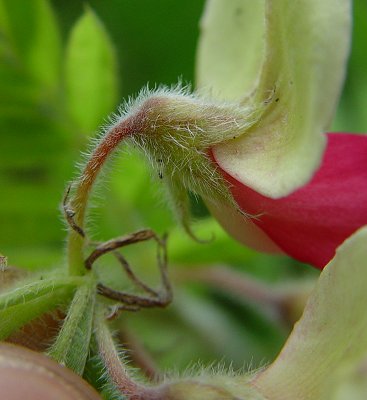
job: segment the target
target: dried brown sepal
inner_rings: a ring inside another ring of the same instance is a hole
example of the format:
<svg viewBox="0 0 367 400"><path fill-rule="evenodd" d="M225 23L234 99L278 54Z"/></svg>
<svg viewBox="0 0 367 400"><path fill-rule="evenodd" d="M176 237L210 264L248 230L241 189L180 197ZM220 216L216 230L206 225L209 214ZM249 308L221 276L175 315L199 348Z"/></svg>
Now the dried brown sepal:
<svg viewBox="0 0 367 400"><path fill-rule="evenodd" d="M123 236L112 239L102 243L98 244L96 248L89 256L85 261L85 265L86 269L91 269L93 264L98 258L107 253L112 252L117 249L124 247L128 245L154 239L159 242L159 239L153 231L149 229L145 229L147 230L142 230Z"/></svg>
<svg viewBox="0 0 367 400"><path fill-rule="evenodd" d="M149 229L146 229L98 244L95 250L89 256L85 262L86 269L91 269L95 261L103 255L112 252L115 256L132 282L146 294L145 296L132 294L116 290L106 286L102 283L97 284L97 289L99 294L110 299L117 301L122 304L113 307L107 318L112 319L116 317L120 311L137 311L141 308L166 307L172 300L172 290L167 271L167 265L166 244L167 236L165 235L160 239L155 232ZM126 260L117 250L122 247L136 243L151 240L155 240L158 246L157 255L157 261L162 284L161 290L155 290L149 287L137 277Z"/></svg>

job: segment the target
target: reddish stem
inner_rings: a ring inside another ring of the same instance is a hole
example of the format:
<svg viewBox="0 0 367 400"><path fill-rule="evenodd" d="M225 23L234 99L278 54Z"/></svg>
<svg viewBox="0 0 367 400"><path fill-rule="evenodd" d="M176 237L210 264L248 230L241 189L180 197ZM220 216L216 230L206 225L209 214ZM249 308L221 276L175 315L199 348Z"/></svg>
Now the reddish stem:
<svg viewBox="0 0 367 400"><path fill-rule="evenodd" d="M98 322L96 325L96 337L98 345L99 354L107 371L109 377L116 388L129 400L157 400L162 399L155 388L146 386L135 381L131 376L128 370L121 360L110 332L107 326L102 313L100 313Z"/></svg>
<svg viewBox="0 0 367 400"><path fill-rule="evenodd" d="M73 198L70 203L70 208L75 213L73 217L76 225L84 232L84 224L89 196L99 174L103 166L121 142L125 139L133 134L137 134L144 131L146 119L146 107L142 107L140 111L123 119L116 124L102 137L93 151L86 164L79 179L76 183L75 193ZM75 229L70 229L69 233L68 244L69 271L71 275L83 275L85 272L83 254L84 239Z"/></svg>

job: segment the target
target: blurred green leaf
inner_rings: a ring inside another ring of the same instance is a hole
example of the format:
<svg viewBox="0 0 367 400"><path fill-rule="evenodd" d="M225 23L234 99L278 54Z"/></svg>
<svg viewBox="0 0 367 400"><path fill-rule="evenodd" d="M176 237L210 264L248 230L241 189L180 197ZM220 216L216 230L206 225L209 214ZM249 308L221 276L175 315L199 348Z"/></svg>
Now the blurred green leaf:
<svg viewBox="0 0 367 400"><path fill-rule="evenodd" d="M116 105L118 87L116 55L112 44L104 27L94 12L88 6L83 15L74 26L69 39L65 63L66 85L67 91L68 107L71 115L81 130L88 133L94 130L102 123L104 118L113 110Z"/></svg>
<svg viewBox="0 0 367 400"><path fill-rule="evenodd" d="M1 144L0 175L1 189L6 195L0 197L0 217L2 229L0 233L0 242L9 258L10 265L20 265L21 258L24 266L43 267L47 265L43 254L51 255L56 247L61 251L63 232L58 210L66 179L70 178L72 162L71 142L70 125L65 113L60 89L61 53L61 39L54 14L47 0L37 0L29 2L20 0L0 0L0 126ZM36 250L40 245L54 247L41 253Z"/></svg>
<svg viewBox="0 0 367 400"><path fill-rule="evenodd" d="M35 29L33 43L29 50L28 61L29 67L33 74L40 82L52 87L59 84L60 80L61 52L61 40L55 16L47 0L33 0L35 15Z"/></svg>
<svg viewBox="0 0 367 400"><path fill-rule="evenodd" d="M352 34L353 38L351 52L348 64L348 71L342 98L336 116L332 130L344 132L348 132L367 133L367 113L365 112L367 105L367 77L366 73L367 65L367 53L365 50L365 46L367 31L367 3L363 0L355 0L353 3L353 30Z"/></svg>
<svg viewBox="0 0 367 400"><path fill-rule="evenodd" d="M2 58L7 62L13 65L14 68L24 70L32 77L46 87L54 89L59 84L60 72L61 50L61 41L56 19L48 1L46 0L34 0L30 2L26 2L21 0L2 0L0 4L0 33L8 42L2 49Z"/></svg>

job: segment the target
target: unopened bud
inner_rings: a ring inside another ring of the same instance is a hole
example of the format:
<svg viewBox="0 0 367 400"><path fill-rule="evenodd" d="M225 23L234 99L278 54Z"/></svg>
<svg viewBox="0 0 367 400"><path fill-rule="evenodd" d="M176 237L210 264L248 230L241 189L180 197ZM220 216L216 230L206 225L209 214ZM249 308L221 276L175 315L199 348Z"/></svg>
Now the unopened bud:
<svg viewBox="0 0 367 400"><path fill-rule="evenodd" d="M217 376L212 376L188 379L165 384L161 388L161 397L167 400L252 400L264 400L264 398L250 385L247 376Z"/></svg>

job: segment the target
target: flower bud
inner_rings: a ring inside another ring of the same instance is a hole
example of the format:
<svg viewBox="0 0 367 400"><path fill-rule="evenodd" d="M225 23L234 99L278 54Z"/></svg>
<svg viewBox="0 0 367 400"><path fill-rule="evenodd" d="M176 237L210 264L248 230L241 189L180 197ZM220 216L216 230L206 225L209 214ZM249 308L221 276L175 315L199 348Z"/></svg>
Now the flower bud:
<svg viewBox="0 0 367 400"><path fill-rule="evenodd" d="M216 375L212 376L202 377L199 378L185 379L163 385L158 392L160 397L169 400L255 400L263 400L263 397L252 387L248 383L247 377L239 376L223 376Z"/></svg>
<svg viewBox="0 0 367 400"><path fill-rule="evenodd" d="M178 88L167 89L163 88L152 92L146 90L132 103L120 110L120 116L116 116L100 141L100 147L108 148L108 139L115 143L113 136L130 138L136 146L142 149L159 177L165 181L174 208L184 227L190 232L189 223L189 202L188 191L210 199L218 205L224 202L238 209L234 201L228 184L211 156L211 149L218 144L235 139L242 135L257 122L266 105L254 107L250 102L246 105L221 101L215 101L207 97L191 94L186 89Z"/></svg>
<svg viewBox="0 0 367 400"><path fill-rule="evenodd" d="M160 172L162 177L168 177L168 183L180 184L184 188L205 196L209 193L211 197L224 196L229 197L228 185L224 181L210 155L210 148L231 139L235 139L241 135L258 120L260 112L250 106L243 107L236 103L229 103L214 101L191 94L182 89L162 89L152 93L143 93L129 112L141 117L140 126L141 131L131 135L132 140L146 153L153 167ZM122 124L128 115L124 115L116 125Z"/></svg>
<svg viewBox="0 0 367 400"><path fill-rule="evenodd" d="M1 398L12 400L23 398L30 400L48 399L69 400L100 400L101 398L96 391L78 376L66 368L59 365L54 361L43 355L21 347L2 343L0 346L0 388Z"/></svg>

